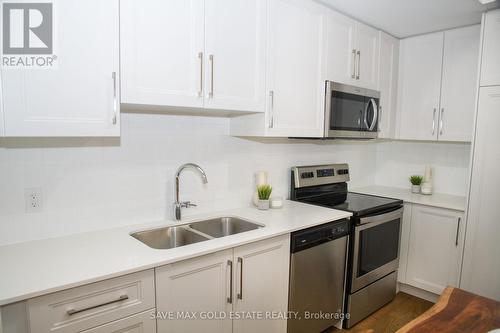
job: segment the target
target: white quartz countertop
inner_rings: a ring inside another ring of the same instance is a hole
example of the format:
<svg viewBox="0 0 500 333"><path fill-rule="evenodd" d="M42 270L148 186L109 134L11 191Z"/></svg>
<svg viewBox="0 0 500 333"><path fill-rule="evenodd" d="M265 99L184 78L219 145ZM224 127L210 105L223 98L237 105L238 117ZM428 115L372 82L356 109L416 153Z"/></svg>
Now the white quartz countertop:
<svg viewBox="0 0 500 333"><path fill-rule="evenodd" d="M462 196L458 196L445 194L435 193L431 195L413 194L410 189L406 189L374 185L363 187L350 189L351 192L389 197L403 200L405 202L430 206L461 211L465 211L466 203L466 198Z"/></svg>
<svg viewBox="0 0 500 333"><path fill-rule="evenodd" d="M225 237L218 238L173 249L159 250L152 249L129 235L131 232L158 227L181 224L173 221L164 221L77 234L64 237L34 241L4 246L0 246L0 306L57 291L160 266L202 255L289 233L298 230L348 217L350 213L342 211L289 201L285 201L283 208L260 211L253 207L234 209L189 217L181 222L183 224L212 217L233 216L242 218L265 225L263 228Z"/></svg>

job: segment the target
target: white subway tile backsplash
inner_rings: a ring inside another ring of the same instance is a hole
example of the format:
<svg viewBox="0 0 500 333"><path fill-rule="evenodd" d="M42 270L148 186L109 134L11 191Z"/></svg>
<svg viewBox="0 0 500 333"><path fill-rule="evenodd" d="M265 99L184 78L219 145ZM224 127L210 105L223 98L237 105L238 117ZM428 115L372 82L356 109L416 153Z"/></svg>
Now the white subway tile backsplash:
<svg viewBox="0 0 500 333"><path fill-rule="evenodd" d="M64 139L10 139L2 141L0 148L0 245L5 244L159 220L171 217L173 197L173 178L176 170L182 163L193 162L200 164L207 172L209 184L203 185L198 175L187 170L181 177L181 199L195 202L199 207L183 210L185 216L207 211L249 204L254 190L254 171L267 170L276 195L288 197L291 166L342 162L350 163L352 187L384 183L389 186L406 187L409 174L424 170L423 165L430 164L436 167L436 191L464 195L466 186L460 181L467 172L469 155L469 145L432 144L389 142L268 140L264 143L229 136L229 120L225 118L207 117L191 117L124 113L122 117L122 134L120 138ZM44 213L25 214L24 188L43 187Z"/></svg>

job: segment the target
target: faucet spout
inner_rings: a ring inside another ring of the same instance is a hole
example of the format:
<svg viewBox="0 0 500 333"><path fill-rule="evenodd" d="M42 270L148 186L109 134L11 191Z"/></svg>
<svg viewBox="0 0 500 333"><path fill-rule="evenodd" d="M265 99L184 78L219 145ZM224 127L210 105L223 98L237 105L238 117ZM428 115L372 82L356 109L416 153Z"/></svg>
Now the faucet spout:
<svg viewBox="0 0 500 333"><path fill-rule="evenodd" d="M203 184L207 184L208 182L207 176L205 172L199 165L192 163L187 163L180 166L177 171L175 175L175 192L174 213L175 219L180 222L181 218L181 208L187 208L192 207L197 205L188 202L190 201L184 202L180 202L179 196L180 188L180 176L182 172L186 169L190 168L198 171L202 177Z"/></svg>

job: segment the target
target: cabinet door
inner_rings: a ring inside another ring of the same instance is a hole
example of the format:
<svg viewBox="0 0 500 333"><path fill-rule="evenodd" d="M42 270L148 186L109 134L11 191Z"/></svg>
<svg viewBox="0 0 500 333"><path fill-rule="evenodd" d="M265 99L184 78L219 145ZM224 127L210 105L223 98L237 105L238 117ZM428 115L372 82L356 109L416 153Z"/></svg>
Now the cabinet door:
<svg viewBox="0 0 500 333"><path fill-rule="evenodd" d="M380 32L379 72L379 79L377 91L380 91L379 120L379 138L394 138L396 111L398 73L399 55L399 40L385 33Z"/></svg>
<svg viewBox="0 0 500 333"><path fill-rule="evenodd" d="M119 99L119 0L104 1L94 0L87 1L67 0L54 3L53 13L54 31L54 54L58 57L53 68L39 69L22 68L10 69L2 68L3 102L5 121L5 136L120 136Z"/></svg>
<svg viewBox="0 0 500 333"><path fill-rule="evenodd" d="M439 140L452 141L471 141L473 127L477 85L477 72L479 56L480 40L480 25L476 25L468 27L450 30L444 33L443 73L442 77L441 96L439 119Z"/></svg>
<svg viewBox="0 0 500 333"><path fill-rule="evenodd" d="M203 107L203 72L204 50L204 0L121 0L121 37L122 103L158 105L166 106Z"/></svg>
<svg viewBox="0 0 500 333"><path fill-rule="evenodd" d="M269 2L270 8L270 29L268 78L270 94L268 120L269 132L273 135L301 137L323 137L323 131L325 82L324 46L326 41L326 8L316 2L305 0L273 0Z"/></svg>
<svg viewBox="0 0 500 333"><path fill-rule="evenodd" d="M206 49L205 102L205 107L219 109L246 111L265 112L265 66L267 23L267 0L261 0L250 1L244 0L207 0L205 4Z"/></svg>
<svg viewBox="0 0 500 333"><path fill-rule="evenodd" d="M357 72L356 77L358 86L370 89L376 89L378 85L379 47L379 31L356 21L356 39L357 61Z"/></svg>
<svg viewBox="0 0 500 333"><path fill-rule="evenodd" d="M481 77L480 85L485 86L500 85L500 42L499 44L500 36L500 9L499 9L485 13L483 22L484 26L483 47L482 54Z"/></svg>
<svg viewBox="0 0 500 333"><path fill-rule="evenodd" d="M406 283L439 295L447 285L458 286L459 280L461 261L461 254L463 246L464 226L463 213L449 210L423 206L413 205L412 212L410 238L406 278Z"/></svg>
<svg viewBox="0 0 500 333"><path fill-rule="evenodd" d="M412 140L437 140L438 127L438 112L440 95L443 41L443 33L439 32L400 40L400 63L398 110L399 119L398 138Z"/></svg>
<svg viewBox="0 0 500 333"><path fill-rule="evenodd" d="M500 140L500 132L495 124L500 124L500 86L480 88L475 137L472 176L471 180L467 222L467 231L463 263L462 277L460 287L471 292L500 301L500 267L498 263L500 256L500 244L499 240L500 226L498 219L500 212L499 200L500 196L500 177L498 171L498 165L500 165L500 155L498 147Z"/></svg>
<svg viewBox="0 0 500 333"><path fill-rule="evenodd" d="M356 71L355 62L356 52L354 43L356 22L354 20L338 13L332 10L328 10L327 15L327 35L326 76L327 80L348 84L355 84Z"/></svg>
<svg viewBox="0 0 500 333"><path fill-rule="evenodd" d="M156 329L155 310L151 310L141 313L119 320L100 326L87 330L80 332L83 333L156 333Z"/></svg>
<svg viewBox="0 0 500 333"><path fill-rule="evenodd" d="M288 310L288 294L290 237L287 235L239 247L234 249L234 257L237 264L235 272L235 296L234 312L243 313L255 311L264 313L268 312L283 313ZM262 320L258 319L249 320L237 319L233 321L233 332L238 333L265 332L286 333L286 320L263 318Z"/></svg>
<svg viewBox="0 0 500 333"><path fill-rule="evenodd" d="M201 318L204 313L227 313L228 319L232 307L228 300L230 293L230 278L231 271L228 264L232 259L233 250L228 250L184 261L161 267L156 269L156 297L157 311L160 313L173 314L173 318L157 318L158 331L163 333L184 332L231 333L232 329L232 324L230 319L210 320ZM186 317L188 313L194 313L195 318Z"/></svg>

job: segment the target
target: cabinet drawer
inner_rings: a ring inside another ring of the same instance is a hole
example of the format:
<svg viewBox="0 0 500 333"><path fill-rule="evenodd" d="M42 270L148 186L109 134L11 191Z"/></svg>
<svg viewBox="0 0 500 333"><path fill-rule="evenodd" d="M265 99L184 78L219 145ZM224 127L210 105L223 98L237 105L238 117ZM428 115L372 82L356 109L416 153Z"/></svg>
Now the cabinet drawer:
<svg viewBox="0 0 500 333"><path fill-rule="evenodd" d="M87 330L80 333L156 333L156 321L154 318L155 310L153 309L122 319L106 324Z"/></svg>
<svg viewBox="0 0 500 333"><path fill-rule="evenodd" d="M148 270L71 289L31 299L28 302L29 317L31 333L52 332L63 333L78 332L123 318L155 307L154 284L154 270Z"/></svg>

